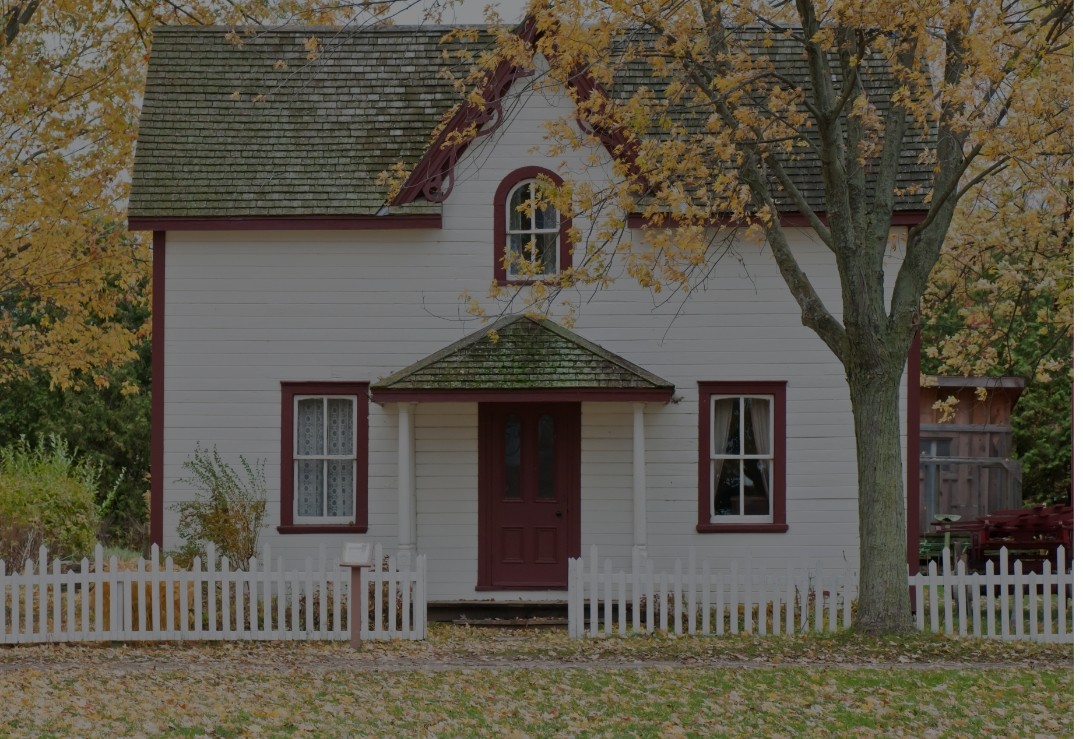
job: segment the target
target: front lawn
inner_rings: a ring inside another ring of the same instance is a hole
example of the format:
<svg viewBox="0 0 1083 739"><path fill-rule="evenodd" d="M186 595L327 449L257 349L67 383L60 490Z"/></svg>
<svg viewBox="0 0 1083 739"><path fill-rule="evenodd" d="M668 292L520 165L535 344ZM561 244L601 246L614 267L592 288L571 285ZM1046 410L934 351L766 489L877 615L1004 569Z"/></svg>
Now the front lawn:
<svg viewBox="0 0 1083 739"><path fill-rule="evenodd" d="M337 735L536 736L567 735L891 736L1066 736L1072 733L1071 647L996 643L919 636L885 641L850 636L777 638L646 637L571 643L561 631L489 630L434 626L428 642L365 644L358 653L341 643L203 644L127 646L47 646L0 649L0 735L137 735L222 736L308 733Z"/></svg>

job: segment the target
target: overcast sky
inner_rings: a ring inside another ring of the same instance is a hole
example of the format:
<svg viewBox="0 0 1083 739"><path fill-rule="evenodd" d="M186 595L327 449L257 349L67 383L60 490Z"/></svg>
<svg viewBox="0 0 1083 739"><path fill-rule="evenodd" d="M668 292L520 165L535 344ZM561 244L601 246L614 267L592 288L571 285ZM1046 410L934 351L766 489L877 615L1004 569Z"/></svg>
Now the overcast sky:
<svg viewBox="0 0 1083 739"><path fill-rule="evenodd" d="M461 4L451 10L445 12L443 22L449 24L460 24L485 23L485 8L489 5L496 6L503 22L514 23L520 21L527 0L464 0ZM395 16L395 22L400 25L422 23L424 10L432 4L426 0L419 0L412 3L413 7L404 10Z"/></svg>

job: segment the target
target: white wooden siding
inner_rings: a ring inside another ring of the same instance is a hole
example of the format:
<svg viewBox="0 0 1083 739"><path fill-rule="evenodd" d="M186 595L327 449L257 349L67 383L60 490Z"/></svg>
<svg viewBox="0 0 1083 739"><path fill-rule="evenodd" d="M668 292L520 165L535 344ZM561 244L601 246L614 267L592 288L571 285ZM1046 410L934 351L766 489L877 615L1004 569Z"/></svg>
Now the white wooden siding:
<svg viewBox="0 0 1083 739"><path fill-rule="evenodd" d="M443 206L443 228L412 231L303 232L172 232L167 235L165 310L165 547L176 547L174 504L192 493L176 481L194 445L216 446L226 459L265 459L270 494L268 527L263 538L289 557L312 555L321 544L339 545L338 535L278 535L280 381L309 380L375 381L481 327L465 318L461 293L485 297L493 274L493 196L500 181L511 170L531 163L561 170L537 151L541 122L569 109L559 97L525 97L500 135L478 142L458 168L455 189ZM675 383L673 404L647 404L645 416L648 548L661 567L686 554L690 545L714 561L748 553L772 567L784 568L788 559L815 560L829 570L856 566L858 554L854 444L848 394L839 362L806 327L763 245L743 245L740 260L725 256L703 291L662 304L625 277L578 308L577 333ZM698 478L698 380L786 380L787 384L787 518L791 529L785 534L697 534ZM491 598L492 593L477 593L477 417L475 404L418 404L415 421L418 550L429 554L431 598ZM582 481L582 545L598 544L600 554L627 569L632 541L631 407L626 404L583 404ZM397 408L369 404L369 539L393 551L397 544ZM805 228L790 230L797 257L833 311L841 312L832 257ZM514 593L506 597L553 598L553 593Z"/></svg>

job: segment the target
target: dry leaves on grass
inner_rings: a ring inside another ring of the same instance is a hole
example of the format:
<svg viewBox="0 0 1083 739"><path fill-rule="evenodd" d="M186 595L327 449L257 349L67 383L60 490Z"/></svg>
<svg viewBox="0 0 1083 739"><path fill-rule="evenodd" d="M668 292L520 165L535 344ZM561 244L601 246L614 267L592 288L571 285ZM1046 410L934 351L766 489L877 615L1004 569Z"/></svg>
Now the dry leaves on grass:
<svg viewBox="0 0 1083 739"><path fill-rule="evenodd" d="M113 673L103 667L11 670L0 673L0 691L16 698L0 705L0 735L254 735L295 733L459 736L641 735L812 735L925 736L1066 734L1071 728L1071 671L1015 669L998 672L941 669L921 670L775 668L759 670L674 667L627 669L570 668L373 671L346 669L317 671L289 666L284 659L279 669L262 672L239 671L226 663L201 671Z"/></svg>
<svg viewBox="0 0 1083 739"><path fill-rule="evenodd" d="M128 646L43 646L0 650L0 735L140 735L217 736L294 733L451 736L628 735L682 736L687 734L770 735L1063 735L1071 731L1071 647L922 637L875 640L852 636L778 638L657 636L572 642L562 630L497 630L434 626L427 642L367 643L356 653L343 643L217 643ZM996 671L962 667L998 663Z"/></svg>

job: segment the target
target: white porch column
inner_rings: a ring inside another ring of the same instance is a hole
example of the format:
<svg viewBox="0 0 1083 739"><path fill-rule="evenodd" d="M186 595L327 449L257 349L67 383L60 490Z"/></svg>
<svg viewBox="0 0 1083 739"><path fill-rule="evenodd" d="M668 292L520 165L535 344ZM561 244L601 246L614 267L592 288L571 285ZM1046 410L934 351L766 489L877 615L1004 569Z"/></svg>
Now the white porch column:
<svg viewBox="0 0 1083 739"><path fill-rule="evenodd" d="M645 560L647 556L646 476L645 449L644 414L645 403L640 402L632 403L633 411L633 533L633 556Z"/></svg>
<svg viewBox="0 0 1083 739"><path fill-rule="evenodd" d="M399 402L398 407L398 558L400 567L409 567L411 562L417 551L416 532L416 496L415 473L414 420L415 403Z"/></svg>

